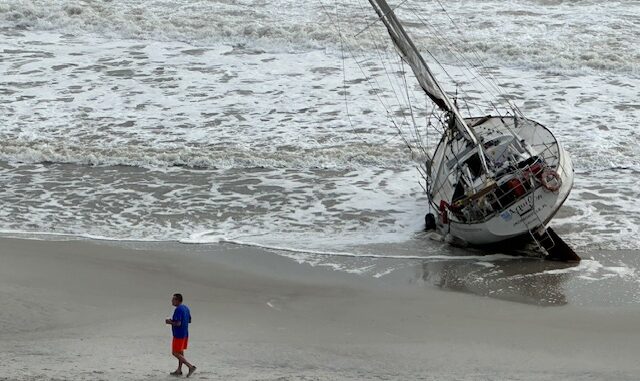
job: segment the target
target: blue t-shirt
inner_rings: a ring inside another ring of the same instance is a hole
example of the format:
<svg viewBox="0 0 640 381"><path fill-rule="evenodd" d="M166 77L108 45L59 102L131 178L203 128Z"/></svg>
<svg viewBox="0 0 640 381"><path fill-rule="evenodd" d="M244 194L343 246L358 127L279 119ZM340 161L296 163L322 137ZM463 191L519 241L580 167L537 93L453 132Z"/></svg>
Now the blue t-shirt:
<svg viewBox="0 0 640 381"><path fill-rule="evenodd" d="M180 304L175 308L172 319L174 321L180 321L182 325L178 326L172 326L173 337L178 338L185 338L189 336L188 331L188 326L191 320L190 310L186 305Z"/></svg>

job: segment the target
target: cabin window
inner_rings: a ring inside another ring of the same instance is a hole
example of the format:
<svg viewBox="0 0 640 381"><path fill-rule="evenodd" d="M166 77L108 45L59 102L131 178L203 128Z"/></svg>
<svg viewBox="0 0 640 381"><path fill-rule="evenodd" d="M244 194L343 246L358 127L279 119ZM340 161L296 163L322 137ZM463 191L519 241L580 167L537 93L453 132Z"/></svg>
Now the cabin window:
<svg viewBox="0 0 640 381"><path fill-rule="evenodd" d="M482 164L479 156L477 152L470 157L465 162L468 167L470 172L474 179L478 177L482 174Z"/></svg>

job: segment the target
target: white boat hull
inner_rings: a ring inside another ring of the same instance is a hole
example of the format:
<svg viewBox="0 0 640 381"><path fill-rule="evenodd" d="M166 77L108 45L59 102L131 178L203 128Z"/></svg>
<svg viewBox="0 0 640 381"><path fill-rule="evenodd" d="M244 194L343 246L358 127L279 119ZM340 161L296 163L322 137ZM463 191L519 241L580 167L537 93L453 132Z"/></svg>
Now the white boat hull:
<svg viewBox="0 0 640 381"><path fill-rule="evenodd" d="M440 218L439 230L444 235L450 234L457 241L463 241L472 245L485 245L492 244L529 234L547 226L567 198L573 186L573 169L570 157L564 148L554 139L557 151L557 161L553 167L560 180L560 187L554 191L547 189L540 184L512 204L503 209L498 211L492 216L481 222L470 223L454 217L450 212L439 210ZM447 213L449 218L443 218L442 213ZM442 223L443 219L447 223Z"/></svg>

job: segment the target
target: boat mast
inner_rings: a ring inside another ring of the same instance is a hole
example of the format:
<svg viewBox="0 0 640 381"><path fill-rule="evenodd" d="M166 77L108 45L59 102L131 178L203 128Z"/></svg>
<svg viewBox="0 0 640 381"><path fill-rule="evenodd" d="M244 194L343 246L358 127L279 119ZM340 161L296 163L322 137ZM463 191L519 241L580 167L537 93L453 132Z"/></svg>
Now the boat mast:
<svg viewBox="0 0 640 381"><path fill-rule="evenodd" d="M483 148L473 130L467 125L455 104L446 94L435 78L429 67L400 22L397 18L393 10L385 0L368 0L386 27L389 34L400 53L403 60L408 63L422 88L432 101L441 109L449 113L453 118L455 127L475 145L480 152L479 156L483 167L488 173L488 168L483 152Z"/></svg>

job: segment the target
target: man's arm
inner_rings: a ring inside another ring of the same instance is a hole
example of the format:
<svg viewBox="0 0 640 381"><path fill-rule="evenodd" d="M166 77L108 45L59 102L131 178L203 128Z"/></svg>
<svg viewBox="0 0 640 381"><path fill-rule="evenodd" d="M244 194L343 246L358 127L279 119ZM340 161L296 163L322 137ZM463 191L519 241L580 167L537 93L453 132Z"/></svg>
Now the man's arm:
<svg viewBox="0 0 640 381"><path fill-rule="evenodd" d="M165 320L166 324L167 324L178 327L181 326L181 321L179 320L167 319Z"/></svg>
<svg viewBox="0 0 640 381"><path fill-rule="evenodd" d="M170 324L175 327L180 327L182 324L182 319L184 319L184 314L181 314L180 311L175 311L173 314L172 318L170 319L165 320L165 323Z"/></svg>

